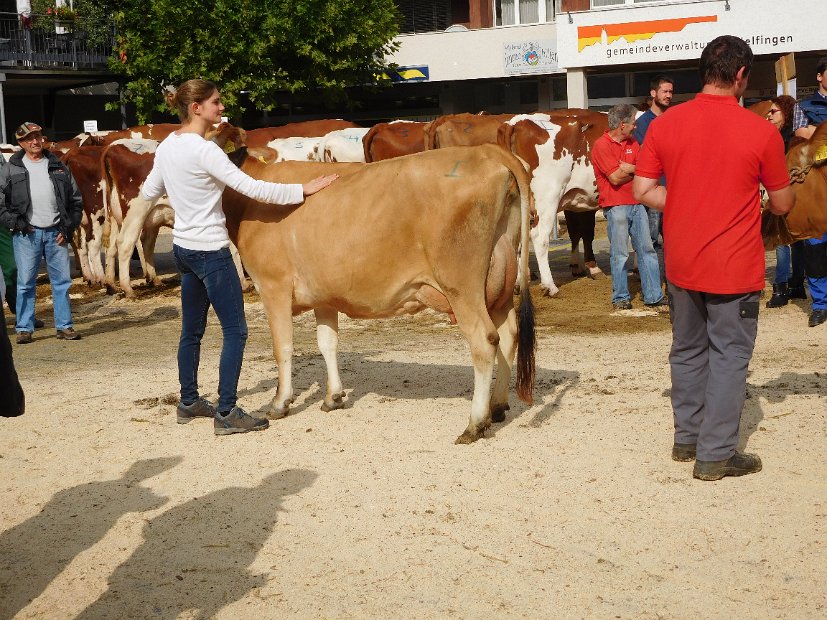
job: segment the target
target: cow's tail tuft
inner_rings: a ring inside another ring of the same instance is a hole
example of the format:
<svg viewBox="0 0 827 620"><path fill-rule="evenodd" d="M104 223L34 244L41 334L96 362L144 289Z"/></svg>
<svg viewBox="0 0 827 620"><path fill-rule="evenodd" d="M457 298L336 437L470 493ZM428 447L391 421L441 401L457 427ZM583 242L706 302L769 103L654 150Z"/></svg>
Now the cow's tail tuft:
<svg viewBox="0 0 827 620"><path fill-rule="evenodd" d="M520 169L514 172L517 180L520 193L521 207L521 246L522 250L520 256L521 265L520 290L520 300L518 314L518 342L516 380L516 386L517 396L529 405L533 403L533 393L535 378L535 354L536 346L534 308L529 286L530 273L528 260L530 239L530 222L532 207L532 197L528 175L520 159L514 156L514 160L518 162Z"/></svg>

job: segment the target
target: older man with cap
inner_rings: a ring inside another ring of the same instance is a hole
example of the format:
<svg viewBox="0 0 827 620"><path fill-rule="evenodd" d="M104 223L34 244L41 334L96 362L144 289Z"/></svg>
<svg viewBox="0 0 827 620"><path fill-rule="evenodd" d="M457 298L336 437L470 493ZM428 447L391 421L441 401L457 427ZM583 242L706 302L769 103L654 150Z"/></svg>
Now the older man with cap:
<svg viewBox="0 0 827 620"><path fill-rule="evenodd" d="M17 267L16 331L18 345L32 342L37 274L41 259L45 258L52 292L57 339L76 340L81 337L73 328L69 291L71 280L69 261L69 240L80 222L83 208L81 194L69 169L53 154L43 148L42 128L33 122L25 122L16 129L15 137L22 150L12 155L8 163L0 169L0 225L12 232L15 260Z"/></svg>

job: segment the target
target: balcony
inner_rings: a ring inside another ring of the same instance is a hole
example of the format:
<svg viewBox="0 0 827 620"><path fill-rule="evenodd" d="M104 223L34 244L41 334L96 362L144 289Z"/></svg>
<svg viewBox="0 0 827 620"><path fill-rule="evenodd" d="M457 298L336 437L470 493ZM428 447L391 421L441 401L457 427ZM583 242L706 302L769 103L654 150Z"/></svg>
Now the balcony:
<svg viewBox="0 0 827 620"><path fill-rule="evenodd" d="M0 71L7 68L39 70L70 69L105 69L114 47L114 25L112 21L102 22L77 18L71 22L56 22L52 17L43 15L32 15L30 20L24 23L16 13L0 13Z"/></svg>

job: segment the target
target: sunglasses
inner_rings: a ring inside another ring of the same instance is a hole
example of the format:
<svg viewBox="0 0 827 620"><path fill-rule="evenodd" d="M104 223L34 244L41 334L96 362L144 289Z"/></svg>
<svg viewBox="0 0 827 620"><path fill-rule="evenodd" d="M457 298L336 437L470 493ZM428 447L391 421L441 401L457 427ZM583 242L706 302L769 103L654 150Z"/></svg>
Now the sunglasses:
<svg viewBox="0 0 827 620"><path fill-rule="evenodd" d="M768 115L775 114L781 112L781 110L779 109L770 109L767 114Z"/></svg>

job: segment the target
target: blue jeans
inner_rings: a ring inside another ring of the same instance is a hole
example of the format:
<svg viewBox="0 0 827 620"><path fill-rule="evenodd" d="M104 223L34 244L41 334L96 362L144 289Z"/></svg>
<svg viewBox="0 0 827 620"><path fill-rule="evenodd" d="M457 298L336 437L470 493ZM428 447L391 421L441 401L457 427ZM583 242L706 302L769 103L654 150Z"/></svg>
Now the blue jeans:
<svg viewBox="0 0 827 620"><path fill-rule="evenodd" d="M56 240L59 232L56 226L46 229L35 228L32 232L14 234L12 241L17 269L16 332L34 332L36 281L41 261L45 256L47 272L51 285L55 326L57 330L65 330L73 327L69 294L71 283L68 240L60 246Z"/></svg>
<svg viewBox="0 0 827 620"><path fill-rule="evenodd" d="M804 264L803 241L797 241L790 245L781 245L776 247L776 267L774 284L788 283L790 279L797 280L803 279L804 275Z"/></svg>
<svg viewBox="0 0 827 620"><path fill-rule="evenodd" d="M627 271L625 267L628 257L628 239L631 235L632 245L637 255L644 304L655 304L663 300L657 254L653 248L647 213L642 204L612 206L605 210L610 248L610 262L612 278L612 303L630 300Z"/></svg>
<svg viewBox="0 0 827 620"><path fill-rule="evenodd" d="M653 246L653 247L657 248L659 244L659 238L661 234L662 222L662 212L655 209L644 207L646 211L648 220L649 230Z"/></svg>
<svg viewBox="0 0 827 620"><path fill-rule="evenodd" d="M173 250L177 266L181 274L182 328L178 351L178 367L182 402L189 404L199 398L198 383L198 371L201 343L206 327L208 308L212 305L222 327L223 342L219 365L218 412L227 413L237 404L237 389L248 331L244 311L244 306L240 280L228 248L212 251L190 250L174 245Z"/></svg>

